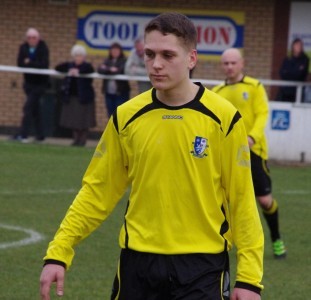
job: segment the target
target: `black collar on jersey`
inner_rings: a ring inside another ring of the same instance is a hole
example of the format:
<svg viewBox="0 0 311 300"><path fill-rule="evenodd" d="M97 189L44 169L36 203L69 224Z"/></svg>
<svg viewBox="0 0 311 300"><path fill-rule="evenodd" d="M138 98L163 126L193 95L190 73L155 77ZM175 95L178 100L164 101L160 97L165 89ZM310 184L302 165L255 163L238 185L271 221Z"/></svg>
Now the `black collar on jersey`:
<svg viewBox="0 0 311 300"><path fill-rule="evenodd" d="M157 99L156 94L156 89L152 88L152 102L148 104L134 114L128 121L122 129L126 128L129 124L142 115L148 112L149 111L156 109L164 108L170 110L177 110L183 108L192 108L193 104L199 101L203 94L205 89L204 88L201 83L196 83L199 87L199 89L194 99L183 105L179 106L170 106L163 103ZM116 129L118 133L119 132L119 128L117 120L117 115L116 110L113 115L113 121Z"/></svg>
<svg viewBox="0 0 311 300"><path fill-rule="evenodd" d="M141 116L150 111L157 109L164 108L170 110L177 110L185 108L194 110L199 112L211 118L221 126L221 122L219 118L200 101L203 95L205 90L204 86L201 83L197 82L195 84L199 86L199 90L193 100L192 100L187 103L180 106L169 106L163 103L157 99L156 94L156 89L153 88L151 92L152 94L152 102L143 107L138 111L129 119L121 130L124 130L128 125ZM113 114L113 122L116 129L119 134L119 128L117 118L117 109Z"/></svg>
<svg viewBox="0 0 311 300"><path fill-rule="evenodd" d="M233 83L228 83L226 78L225 82L225 85L233 85L239 83L243 83L244 81L245 75L242 76L244 77L240 78L242 79L238 81Z"/></svg>
<svg viewBox="0 0 311 300"><path fill-rule="evenodd" d="M178 106L172 106L165 104L158 99L156 95L156 89L153 88L152 91L152 100L155 106L154 108L165 108L171 110L177 110L183 108L191 108L193 103L200 100L204 92L204 88L202 84L199 82L195 82L195 84L199 86L199 89L193 100L191 100L188 102L182 105Z"/></svg>

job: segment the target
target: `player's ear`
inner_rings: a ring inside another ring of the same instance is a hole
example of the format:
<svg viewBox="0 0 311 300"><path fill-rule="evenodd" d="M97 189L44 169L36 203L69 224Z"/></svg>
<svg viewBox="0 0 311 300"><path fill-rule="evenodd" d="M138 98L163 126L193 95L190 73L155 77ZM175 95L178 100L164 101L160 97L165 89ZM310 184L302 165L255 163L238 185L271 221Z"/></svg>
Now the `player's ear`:
<svg viewBox="0 0 311 300"><path fill-rule="evenodd" d="M189 53L189 61L188 66L190 70L194 69L194 68L196 65L198 59L197 56L197 50L195 49L191 49Z"/></svg>

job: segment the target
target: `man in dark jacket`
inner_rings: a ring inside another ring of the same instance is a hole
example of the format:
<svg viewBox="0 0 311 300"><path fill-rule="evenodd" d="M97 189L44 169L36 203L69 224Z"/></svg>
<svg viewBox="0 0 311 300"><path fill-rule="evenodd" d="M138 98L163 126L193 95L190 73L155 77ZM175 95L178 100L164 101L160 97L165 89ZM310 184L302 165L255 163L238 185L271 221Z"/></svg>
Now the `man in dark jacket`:
<svg viewBox="0 0 311 300"><path fill-rule="evenodd" d="M34 124L36 137L36 141L43 141L45 137L45 134L42 120L40 100L49 84L49 76L44 75L24 73L24 83L23 87L26 95L26 101L23 108L23 114L20 131L18 135L15 138L23 142L27 142L30 129L33 120ZM17 64L19 67L32 68L45 69L49 67L49 50L45 42L41 40L39 32L34 28L29 28L26 33L26 41L20 46L17 60Z"/></svg>

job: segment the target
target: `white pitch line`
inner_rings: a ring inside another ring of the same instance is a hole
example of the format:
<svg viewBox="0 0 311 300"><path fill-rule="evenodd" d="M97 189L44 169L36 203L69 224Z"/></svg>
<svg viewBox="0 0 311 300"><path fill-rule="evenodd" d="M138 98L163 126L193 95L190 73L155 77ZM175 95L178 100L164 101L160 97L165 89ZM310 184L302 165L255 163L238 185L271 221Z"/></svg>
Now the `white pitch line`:
<svg viewBox="0 0 311 300"><path fill-rule="evenodd" d="M22 227L17 226L13 226L4 224L0 224L0 227L8 230L19 231L26 233L29 237L16 241L4 243L0 243L0 249L6 249L14 247L19 247L27 245L34 243L36 243L44 239L43 235L31 229L27 229Z"/></svg>
<svg viewBox="0 0 311 300"><path fill-rule="evenodd" d="M19 194L28 195L39 195L52 194L69 193L67 194L73 193L78 191L78 189L55 189L57 190L49 189L45 189L41 190L25 190L21 191L11 190L4 190L0 191L0 195L8 196L13 195L21 195Z"/></svg>
<svg viewBox="0 0 311 300"><path fill-rule="evenodd" d="M15 195L22 195L20 194L27 195L36 195L57 194L66 193L68 194L77 193L79 189L80 188L75 188L77 189L53 189L33 190L24 191L26 190L21 191L11 190L2 190L0 191L0 195L6 196ZM276 190L275 193L282 194L291 194L296 195L294 194L301 195L307 195L311 194L311 191L309 190Z"/></svg>
<svg viewBox="0 0 311 300"><path fill-rule="evenodd" d="M311 194L311 191L309 190L284 190L282 191L276 191L276 193L285 194L302 195L306 195Z"/></svg>

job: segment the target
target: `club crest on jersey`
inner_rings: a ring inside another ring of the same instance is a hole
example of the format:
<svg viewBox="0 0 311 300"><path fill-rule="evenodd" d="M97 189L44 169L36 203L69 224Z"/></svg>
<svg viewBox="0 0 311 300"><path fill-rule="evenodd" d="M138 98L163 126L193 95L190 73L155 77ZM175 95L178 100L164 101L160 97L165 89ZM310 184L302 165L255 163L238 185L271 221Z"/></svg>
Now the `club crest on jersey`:
<svg viewBox="0 0 311 300"><path fill-rule="evenodd" d="M243 99L246 100L250 99L249 98L249 93L247 92L243 92L242 96L243 94Z"/></svg>
<svg viewBox="0 0 311 300"><path fill-rule="evenodd" d="M208 155L205 153L207 148L209 147L208 144L208 139L202 137L196 136L194 142L192 142L193 146L193 150L190 152L196 157L202 158Z"/></svg>

